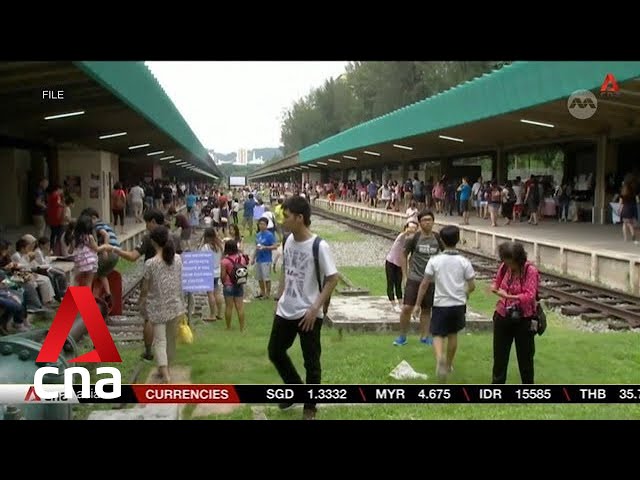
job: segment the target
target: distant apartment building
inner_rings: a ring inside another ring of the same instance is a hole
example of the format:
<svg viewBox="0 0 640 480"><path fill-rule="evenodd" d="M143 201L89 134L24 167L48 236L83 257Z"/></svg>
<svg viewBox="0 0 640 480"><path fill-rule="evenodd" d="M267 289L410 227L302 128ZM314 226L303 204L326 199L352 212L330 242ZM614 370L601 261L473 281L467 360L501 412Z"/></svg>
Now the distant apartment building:
<svg viewBox="0 0 640 480"><path fill-rule="evenodd" d="M251 164L264 164L264 161L262 156L258 157L256 157L256 150L252 151L252 160L248 163Z"/></svg>
<svg viewBox="0 0 640 480"><path fill-rule="evenodd" d="M241 148L239 149L238 149L236 158L235 165L247 165L248 161L248 153L247 149Z"/></svg>

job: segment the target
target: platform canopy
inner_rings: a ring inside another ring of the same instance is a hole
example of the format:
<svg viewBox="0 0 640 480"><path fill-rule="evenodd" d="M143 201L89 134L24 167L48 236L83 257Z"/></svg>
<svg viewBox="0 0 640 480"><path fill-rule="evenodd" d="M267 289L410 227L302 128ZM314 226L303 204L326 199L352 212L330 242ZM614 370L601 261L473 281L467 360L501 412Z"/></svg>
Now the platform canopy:
<svg viewBox="0 0 640 480"><path fill-rule="evenodd" d="M589 140L606 134L610 139L621 139L640 135L640 62L522 62L510 64L433 96L358 125L296 152L299 166L313 166L321 168L352 168L378 166L401 161L444 158L491 152L499 148L504 151L530 148L534 145ZM594 116L581 120L570 113L594 108L585 103L584 90L592 92L596 99ZM274 165L261 169L261 176L291 171L291 165L284 168ZM576 97L579 105L570 107ZM607 91L601 92L604 83Z"/></svg>
<svg viewBox="0 0 640 480"><path fill-rule="evenodd" d="M166 169L183 172L185 168L209 177L220 178L222 174L155 77L143 62L108 62L79 61L75 62L0 62L0 145L19 148L37 148L70 145L115 153L125 160L152 162L157 159ZM187 163L177 166L167 162L177 159Z"/></svg>

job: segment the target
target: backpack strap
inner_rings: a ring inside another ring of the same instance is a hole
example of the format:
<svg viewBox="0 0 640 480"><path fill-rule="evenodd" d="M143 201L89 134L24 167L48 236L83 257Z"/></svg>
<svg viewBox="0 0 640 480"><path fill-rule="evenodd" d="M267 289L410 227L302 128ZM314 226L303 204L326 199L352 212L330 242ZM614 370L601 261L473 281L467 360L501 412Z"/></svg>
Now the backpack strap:
<svg viewBox="0 0 640 480"><path fill-rule="evenodd" d="M285 235L282 242L282 246L283 252L282 251L283 267L283 273L285 270L286 265L285 246L286 244L288 239L291 234L290 233Z"/></svg>
<svg viewBox="0 0 640 480"><path fill-rule="evenodd" d="M316 277L318 284L320 292L321 292L323 287L320 275L319 256L319 248L322 238L318 236L315 237L312 248L315 268Z"/></svg>
<svg viewBox="0 0 640 480"><path fill-rule="evenodd" d="M421 231L417 231L406 244L409 248L409 253L413 254L415 250L422 233ZM438 247L440 252L444 251L444 244L439 233L438 232L432 231L434 237L438 243Z"/></svg>
<svg viewBox="0 0 640 480"><path fill-rule="evenodd" d="M416 248L419 239L421 235L421 231L418 231L409 239L405 247L405 251L408 250L410 254L413 254Z"/></svg>
<svg viewBox="0 0 640 480"><path fill-rule="evenodd" d="M441 252L445 250L445 247L440 235L438 232L432 231L434 232L432 232L438 243L439 247L439 249Z"/></svg>

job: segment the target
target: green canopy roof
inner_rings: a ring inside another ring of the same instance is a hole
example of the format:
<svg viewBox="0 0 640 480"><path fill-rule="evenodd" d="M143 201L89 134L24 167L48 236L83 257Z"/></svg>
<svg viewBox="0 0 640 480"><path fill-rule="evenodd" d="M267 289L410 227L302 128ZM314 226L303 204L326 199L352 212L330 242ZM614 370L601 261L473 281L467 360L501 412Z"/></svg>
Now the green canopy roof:
<svg viewBox="0 0 640 480"><path fill-rule="evenodd" d="M439 130L501 115L570 96L573 91L581 89L592 90L601 86L607 73L611 73L620 82L640 76L640 62L517 62L459 85L441 93L356 126L299 151L300 162L304 163L343 152Z"/></svg>
<svg viewBox="0 0 640 480"><path fill-rule="evenodd" d="M202 162L202 165L214 171L217 176L222 174L210 158L208 151L204 148L178 110L144 62L87 61L73 62L79 68L110 91L124 102L131 108L153 123L176 141Z"/></svg>

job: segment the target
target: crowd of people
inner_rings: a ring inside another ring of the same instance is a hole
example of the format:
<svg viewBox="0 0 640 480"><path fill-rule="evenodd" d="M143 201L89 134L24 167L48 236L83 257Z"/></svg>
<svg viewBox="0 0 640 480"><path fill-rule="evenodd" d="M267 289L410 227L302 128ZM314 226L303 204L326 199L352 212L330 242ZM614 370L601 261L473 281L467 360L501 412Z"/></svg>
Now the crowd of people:
<svg viewBox="0 0 640 480"><path fill-rule="evenodd" d="M160 202L149 202L143 185L134 186L127 192L116 182L112 196L113 225L103 220L95 209L85 208L76 219L64 213L69 204L58 191L44 203L48 212L50 200L61 213L60 229L48 216L45 224L51 227L51 238L26 236L17 241L14 254L10 255L8 242L0 240L0 270L5 288L0 289L1 333L28 329L27 312L57 305L67 288L64 274L49 265L46 259L57 246L74 259L74 284L94 288L100 286L99 300L109 306L111 298L107 277L121 259L133 262L144 256L144 271L139 310L145 322L143 359L157 361L156 382L171 382L171 365L174 360L177 327L187 308L181 284L183 251L194 250L211 252L214 266L212 287L207 293L209 312L205 322L223 321L230 330L235 310L240 330L245 329L244 301L249 265L259 285L256 300L275 299L277 303L267 349L269 358L285 383L304 383L287 352L298 335L303 355L306 383L321 384L321 330L329 299L339 277L329 244L310 231L312 191L302 185L272 185L266 188L245 188L227 192L212 186L188 186L180 197L167 194ZM434 231L435 212L427 208L428 201L417 193L407 203L407 221L384 260L390 306L399 315L400 333L392 344L399 346L407 345L411 317L419 318L419 342L434 349L437 376L445 380L454 368L458 332L464 328L467 300L475 288L475 273L468 259L456 249L461 234L457 226L446 226L438 233ZM493 383L504 383L511 344L515 342L522 383L534 383L533 365L538 273L520 244L511 242L499 246L501 265L490 289L498 296L494 317L493 354ZM115 225L126 213L145 224L147 233L137 247L129 251L121 248ZM474 188L463 179L460 197L474 198ZM303 407L303 418L315 419L316 405L310 402ZM250 236L256 244L250 256L244 239ZM278 285L274 289L271 276L281 265ZM400 198L383 195L391 208ZM9 285L21 274L23 279L15 289Z"/></svg>

